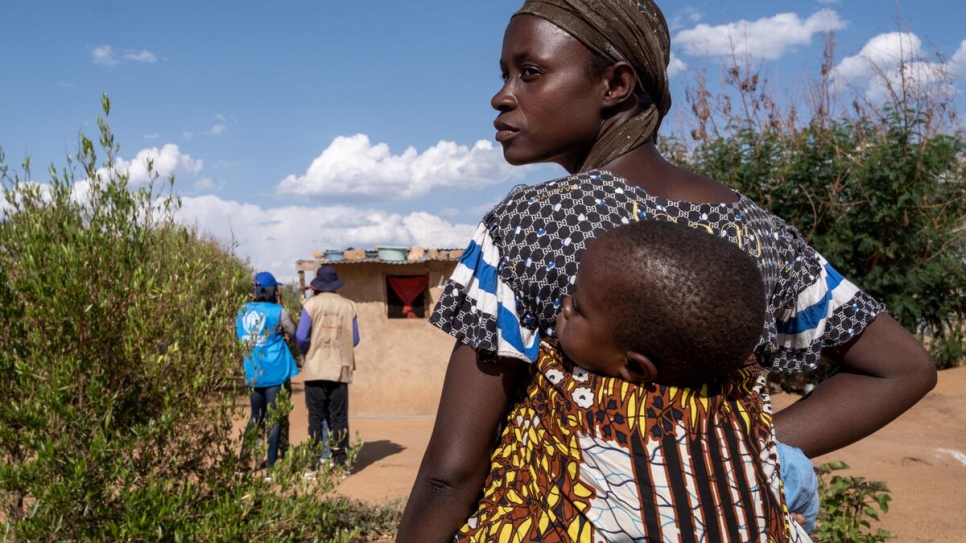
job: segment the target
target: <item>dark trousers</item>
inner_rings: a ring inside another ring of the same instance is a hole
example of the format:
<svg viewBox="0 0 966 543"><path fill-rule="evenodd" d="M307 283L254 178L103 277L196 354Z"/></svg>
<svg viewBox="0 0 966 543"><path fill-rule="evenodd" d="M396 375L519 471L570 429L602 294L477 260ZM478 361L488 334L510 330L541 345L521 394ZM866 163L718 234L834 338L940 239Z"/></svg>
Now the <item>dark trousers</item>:
<svg viewBox="0 0 966 543"><path fill-rule="evenodd" d="M305 395L308 414L309 436L315 441L320 441L324 438L323 433L324 424L328 424L330 438L333 442L331 453L333 461L338 464L344 464L347 459L347 449L349 442L348 411L348 385L344 383L318 380L316 381L305 381Z"/></svg>
<svg viewBox="0 0 966 543"><path fill-rule="evenodd" d="M270 387L257 387L253 388L250 396L251 414L246 432L255 432L262 429L268 414L269 408L275 406L276 398L283 385L277 385ZM281 426L281 420L268 431L268 439L267 464L269 468L274 467L278 457ZM249 452L243 446L242 459L246 460ZM288 417L282 417L283 421Z"/></svg>

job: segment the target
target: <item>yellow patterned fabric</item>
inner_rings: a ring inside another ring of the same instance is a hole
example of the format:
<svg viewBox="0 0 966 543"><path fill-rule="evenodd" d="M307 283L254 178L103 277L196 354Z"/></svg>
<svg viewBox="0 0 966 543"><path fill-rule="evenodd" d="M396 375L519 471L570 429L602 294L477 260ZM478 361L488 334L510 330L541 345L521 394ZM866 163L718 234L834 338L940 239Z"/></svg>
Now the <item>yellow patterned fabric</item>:
<svg viewBox="0 0 966 543"><path fill-rule="evenodd" d="M563 358L554 340L543 341L525 398L515 404L495 452L480 505L455 538L459 541L514 543L531 541L564 542L640 541L645 542L809 542L808 535L789 517L782 499L771 413L763 371L755 366L734 371L723 382L695 388L634 385L618 379L593 374Z"/></svg>

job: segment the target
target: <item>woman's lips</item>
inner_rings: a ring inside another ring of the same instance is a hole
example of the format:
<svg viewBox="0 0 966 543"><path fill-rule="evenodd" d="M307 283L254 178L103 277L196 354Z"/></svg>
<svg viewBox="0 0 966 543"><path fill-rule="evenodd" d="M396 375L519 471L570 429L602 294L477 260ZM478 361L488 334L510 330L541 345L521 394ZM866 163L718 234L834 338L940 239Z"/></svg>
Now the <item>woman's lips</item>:
<svg viewBox="0 0 966 543"><path fill-rule="evenodd" d="M516 131L508 129L504 129L502 130L498 130L495 137L496 141L503 143L513 137L516 133Z"/></svg>
<svg viewBox="0 0 966 543"><path fill-rule="evenodd" d="M497 130L495 138L498 142L505 142L514 136L518 131L519 129L498 120L494 122L494 126Z"/></svg>

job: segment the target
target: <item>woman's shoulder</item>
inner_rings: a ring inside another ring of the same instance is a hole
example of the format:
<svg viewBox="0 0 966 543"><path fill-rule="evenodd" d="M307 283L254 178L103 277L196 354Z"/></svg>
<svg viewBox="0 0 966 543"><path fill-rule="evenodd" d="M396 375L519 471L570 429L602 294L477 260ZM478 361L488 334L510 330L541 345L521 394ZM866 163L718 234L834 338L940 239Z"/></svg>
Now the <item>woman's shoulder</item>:
<svg viewBox="0 0 966 543"><path fill-rule="evenodd" d="M556 221L569 214L579 216L582 211L589 212L613 210L643 196L634 194L634 188L618 177L602 171L593 170L552 179L533 185L519 185L513 188L502 201L493 207L484 217L483 221L491 230L499 225L506 227L543 220Z"/></svg>
<svg viewBox="0 0 966 543"><path fill-rule="evenodd" d="M587 190L595 179L593 173L580 173L557 178L532 185L520 184L513 187L499 204L494 206L488 214L493 215L499 215L520 210L520 206L532 206L549 200L552 196L571 192L577 190Z"/></svg>

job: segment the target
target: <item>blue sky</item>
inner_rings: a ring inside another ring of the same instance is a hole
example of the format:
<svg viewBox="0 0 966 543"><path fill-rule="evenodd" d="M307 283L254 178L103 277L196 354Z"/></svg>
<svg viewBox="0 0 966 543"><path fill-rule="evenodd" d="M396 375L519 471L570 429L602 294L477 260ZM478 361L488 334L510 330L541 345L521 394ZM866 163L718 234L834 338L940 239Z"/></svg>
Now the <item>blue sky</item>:
<svg viewBox="0 0 966 543"><path fill-rule="evenodd" d="M388 2L384 0L255 2L241 1L4 0L0 38L0 146L13 166L30 156L36 180L43 182L47 163L64 164L64 154L76 152L78 131L94 137L101 93L109 93L113 107L110 121L134 183L144 182L143 163L150 156L162 174L174 173L184 206L179 218L227 241L233 239L252 265L292 279L295 259L310 258L313 249L384 245L464 246L481 214L518 182L535 182L564 173L557 166L507 167L493 138L491 96L499 87L498 58L505 24L522 0ZM825 31L834 30L837 47L836 76L840 84L874 100L881 90L870 60L888 77L901 56L920 68L924 78L942 70L959 90L966 86L966 9L951 1L873 2L869 0L665 2L661 5L672 28L672 93L677 105L665 127L675 131L687 126L684 91L700 70L707 70L712 87L733 50L764 70L773 89L792 88L818 69Z"/></svg>

